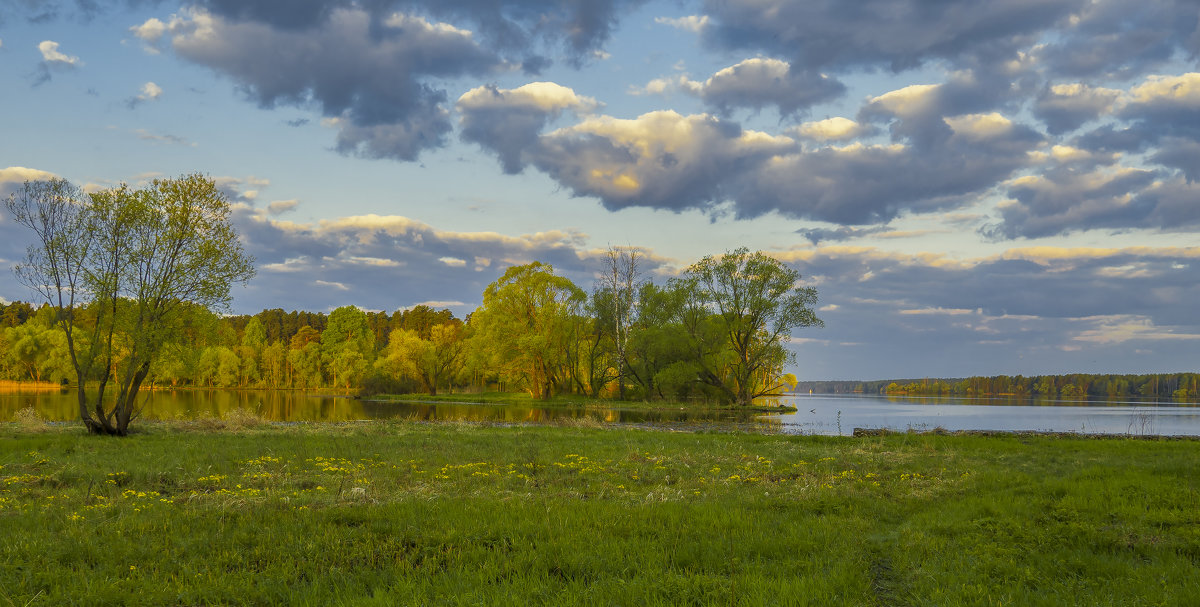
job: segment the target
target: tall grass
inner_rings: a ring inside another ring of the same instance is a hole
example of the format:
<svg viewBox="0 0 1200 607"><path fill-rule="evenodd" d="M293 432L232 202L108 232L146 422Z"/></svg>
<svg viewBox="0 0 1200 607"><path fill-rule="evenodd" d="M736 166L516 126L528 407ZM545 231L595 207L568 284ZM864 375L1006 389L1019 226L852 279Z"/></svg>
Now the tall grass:
<svg viewBox="0 0 1200 607"><path fill-rule="evenodd" d="M1199 477L1194 473L1200 442L1053 438L896 435L857 438L673 432L569 426L511 427L403 422L282 426L251 422L236 426L147 424L143 434L120 440L86 436L70 427L28 433L11 424L0 446L0 604L397 604L688 605L727 604L1096 605L1183 604L1200 593L1194 570L1200 551Z"/></svg>

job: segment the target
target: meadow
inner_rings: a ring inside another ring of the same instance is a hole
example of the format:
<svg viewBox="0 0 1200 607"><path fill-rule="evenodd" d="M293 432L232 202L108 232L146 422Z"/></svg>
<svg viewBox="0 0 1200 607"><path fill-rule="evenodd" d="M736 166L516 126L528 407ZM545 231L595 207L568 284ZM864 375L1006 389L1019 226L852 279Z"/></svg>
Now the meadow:
<svg viewBox="0 0 1200 607"><path fill-rule="evenodd" d="M784 436L763 433L681 432L573 423L533 426L398 421L333 424L268 424L252 417L140 424L129 438L93 437L74 425L47 425L28 414L0 431L0 605L134 604L461 605L1180 605L1200 597L1196 568L1200 557L1200 441L1027 436L892 434L863 437Z"/></svg>

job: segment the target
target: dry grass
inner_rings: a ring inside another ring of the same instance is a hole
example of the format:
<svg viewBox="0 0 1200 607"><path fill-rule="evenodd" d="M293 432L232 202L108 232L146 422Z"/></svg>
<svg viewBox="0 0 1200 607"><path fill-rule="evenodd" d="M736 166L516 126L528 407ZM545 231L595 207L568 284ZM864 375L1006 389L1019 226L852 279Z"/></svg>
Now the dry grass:
<svg viewBox="0 0 1200 607"><path fill-rule="evenodd" d="M60 384L49 382L15 381L10 380L0 380L0 392L38 392L57 391L63 389Z"/></svg>
<svg viewBox="0 0 1200 607"><path fill-rule="evenodd" d="M46 430L48 426L47 422L35 408L31 407L26 407L14 412L13 420L21 431L32 432L40 432Z"/></svg>

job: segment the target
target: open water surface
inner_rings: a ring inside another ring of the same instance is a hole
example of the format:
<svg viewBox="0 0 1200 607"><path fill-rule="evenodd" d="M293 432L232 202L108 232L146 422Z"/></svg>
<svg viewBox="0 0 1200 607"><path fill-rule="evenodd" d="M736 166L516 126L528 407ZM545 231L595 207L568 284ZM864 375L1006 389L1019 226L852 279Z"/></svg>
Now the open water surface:
<svg viewBox="0 0 1200 607"><path fill-rule="evenodd" d="M543 423L566 419L588 419L596 422L670 426L737 425L751 423L787 433L816 434L851 434L855 428L1032 431L1145 435L1177 435L1200 436L1200 408L1194 403L1143 401L1059 401L946 397L891 397L860 395L794 395L777 400L797 407L796 413L756 415L732 412L698 412L681 409L646 411L612 408L539 407L526 405L488 405L438 402L428 403L358 400L342 396L293 391L237 390L157 390L143 394L141 419L152 420L221 417L235 409L247 409L268 420L282 422L308 422L395 419L486 421L501 423ZM75 392L69 391L0 392L0 420L10 420L21 408L32 407L50 421L69 422L78 418Z"/></svg>

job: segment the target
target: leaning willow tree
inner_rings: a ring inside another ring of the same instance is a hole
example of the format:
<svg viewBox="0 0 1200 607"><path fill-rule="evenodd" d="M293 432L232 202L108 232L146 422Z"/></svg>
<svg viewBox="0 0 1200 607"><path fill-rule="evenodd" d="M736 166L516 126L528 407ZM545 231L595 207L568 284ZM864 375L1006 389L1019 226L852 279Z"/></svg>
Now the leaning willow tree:
<svg viewBox="0 0 1200 607"><path fill-rule="evenodd" d="M63 179L29 182L5 201L12 218L35 233L24 262L14 268L19 279L45 299L56 310L56 321L65 333L77 380L79 414L86 428L95 434L125 435L138 413L137 400L139 389L166 345L172 343L197 307L227 309L231 285L248 281L254 274L253 265L229 220L231 206L212 179L197 174L171 179L158 179L143 188L120 187L88 194Z"/></svg>

